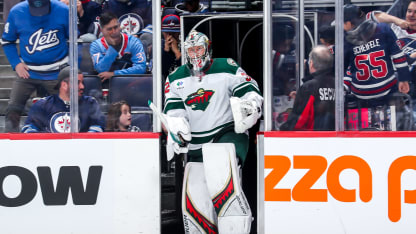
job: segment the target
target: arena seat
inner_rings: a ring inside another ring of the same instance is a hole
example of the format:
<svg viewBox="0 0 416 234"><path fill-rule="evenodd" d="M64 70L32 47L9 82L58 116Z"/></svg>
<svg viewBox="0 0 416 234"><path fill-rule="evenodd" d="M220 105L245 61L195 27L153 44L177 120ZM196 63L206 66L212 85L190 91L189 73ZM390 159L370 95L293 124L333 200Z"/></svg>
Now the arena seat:
<svg viewBox="0 0 416 234"><path fill-rule="evenodd" d="M94 75L97 74L97 73L94 68L89 51L91 42L83 42L78 45L79 57L79 67L83 73L84 74Z"/></svg>
<svg viewBox="0 0 416 234"><path fill-rule="evenodd" d="M94 75L84 75L84 95L96 97L97 101L101 102L103 100L102 89L101 81L99 77Z"/></svg>
<svg viewBox="0 0 416 234"><path fill-rule="evenodd" d="M152 112L148 106L148 100L152 100L153 88L153 79L152 74L145 74L143 75L133 75L115 76L110 79L108 100L109 104L123 100L127 102L131 106L132 118L132 125L137 126L143 131L152 131Z"/></svg>
<svg viewBox="0 0 416 234"><path fill-rule="evenodd" d="M152 112L149 107L132 107L132 122L131 124L138 127L144 132L152 131Z"/></svg>
<svg viewBox="0 0 416 234"><path fill-rule="evenodd" d="M153 80L152 74L145 74L143 75L133 75L115 76L110 79L109 90L109 103L112 103L123 100L127 101L132 107L148 107L148 100L152 100L153 91L152 89L153 83L152 78Z"/></svg>

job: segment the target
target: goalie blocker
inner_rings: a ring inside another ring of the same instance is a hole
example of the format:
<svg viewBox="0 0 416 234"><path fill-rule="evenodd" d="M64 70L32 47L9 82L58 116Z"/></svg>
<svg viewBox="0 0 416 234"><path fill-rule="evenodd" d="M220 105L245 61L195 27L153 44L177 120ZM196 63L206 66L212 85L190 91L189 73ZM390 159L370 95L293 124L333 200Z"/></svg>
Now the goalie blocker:
<svg viewBox="0 0 416 234"><path fill-rule="evenodd" d="M184 226L186 233L209 233L242 234L250 232L252 217L251 211L241 186L240 170L237 163L234 145L229 143L210 143L204 145L202 149L204 163L191 162L186 165L184 177L184 184L182 194L182 206Z"/></svg>

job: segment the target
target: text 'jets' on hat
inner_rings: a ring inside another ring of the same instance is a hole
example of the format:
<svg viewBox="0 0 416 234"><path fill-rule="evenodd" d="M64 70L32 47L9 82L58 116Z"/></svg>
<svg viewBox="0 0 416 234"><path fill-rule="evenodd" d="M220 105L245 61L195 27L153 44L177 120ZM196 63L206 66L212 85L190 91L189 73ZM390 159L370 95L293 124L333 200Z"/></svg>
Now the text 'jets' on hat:
<svg viewBox="0 0 416 234"><path fill-rule="evenodd" d="M34 16L41 16L49 14L50 10L50 8L51 0L28 0L29 6L29 10L31 15Z"/></svg>

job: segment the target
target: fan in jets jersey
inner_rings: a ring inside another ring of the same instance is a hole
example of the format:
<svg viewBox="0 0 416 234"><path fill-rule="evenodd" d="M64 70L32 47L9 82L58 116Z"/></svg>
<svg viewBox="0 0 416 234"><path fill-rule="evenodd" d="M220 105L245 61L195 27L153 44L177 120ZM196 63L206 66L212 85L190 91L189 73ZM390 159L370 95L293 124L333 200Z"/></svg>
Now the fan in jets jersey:
<svg viewBox="0 0 416 234"><path fill-rule="evenodd" d="M61 70L58 76L58 84L54 87L59 91L57 95L51 95L36 102L31 108L29 112L28 117L22 130L23 133L47 132L60 133L70 132L71 121L70 116L70 83L69 79L70 73L70 67L68 66ZM83 96L84 85L83 82L83 76L79 70L78 73L78 110L79 122L78 124L80 132L102 132L105 125L105 119L102 113L101 113L99 104L93 97L87 96Z"/></svg>
<svg viewBox="0 0 416 234"><path fill-rule="evenodd" d="M261 114L262 97L256 82L232 59L228 58L211 59L211 42L205 34L195 31L191 31L184 43L187 63L181 66L168 76L165 86L165 101L164 114L167 124L164 124L168 131L167 156L173 154L172 150L177 153L183 153L188 152L188 162L185 168L182 197L182 210L185 233L213 233L244 234L250 232L252 217L250 208L241 187L241 182L239 176L239 166L243 166L248 150L248 140L247 129L251 128L257 121Z"/></svg>
<svg viewBox="0 0 416 234"><path fill-rule="evenodd" d="M22 132L25 133L47 132L56 133L69 133L71 124L70 113L70 107L69 102L65 102L57 95L52 95L39 100L31 108L24 126L23 125ZM79 112L79 132L103 132L105 121L100 109L98 102L92 96L81 96L78 104Z"/></svg>
<svg viewBox="0 0 416 234"><path fill-rule="evenodd" d="M42 86L50 95L55 93L54 87L60 68L68 63L68 46L67 41L69 37L69 8L62 2L54 0L28 0L19 3L11 9L3 31L2 40L2 44L6 57L19 78L14 80L13 86L10 96L10 100L6 110L5 120L6 126L5 132L18 132L19 128L20 116L24 108L27 101L34 90L38 90Z"/></svg>
<svg viewBox="0 0 416 234"><path fill-rule="evenodd" d="M146 71L146 58L141 40L134 36L125 34L120 32L120 25L116 15L110 12L104 12L100 18L100 24L103 31L103 37L92 42L90 48L90 53L93 63L95 69L101 78L110 78L108 77L102 77L102 73L107 72L112 72L116 75L135 74L144 74Z"/></svg>
<svg viewBox="0 0 416 234"><path fill-rule="evenodd" d="M410 55L416 53L416 30L412 29L405 25L409 25L406 21L380 11L374 11L367 13L367 18L376 21L376 22L391 23L390 26L397 38L397 44L407 57L408 63L411 67L412 66L416 65L416 58ZM412 8L412 11L416 11L416 1L412 1L409 3L408 10ZM402 27L403 23L406 27L404 30ZM408 13L406 16L406 20L409 18ZM397 22L398 24L394 23Z"/></svg>
<svg viewBox="0 0 416 234"><path fill-rule="evenodd" d="M411 79L407 61L404 53L400 50L396 36L387 24L379 23L369 20L365 20L365 16L357 6L348 3L344 8L344 28L347 32L345 37L346 39L344 53L345 51L345 62L349 68L344 78L344 84L349 91L357 98L366 100L386 97L398 89L401 92L407 93L409 89L408 81ZM397 72L397 77L394 73Z"/></svg>
<svg viewBox="0 0 416 234"><path fill-rule="evenodd" d="M4 27L4 31L2 37L2 45L5 53L13 69L23 61L27 65L30 78L44 80L55 80L58 75L60 66L68 63L68 50L67 39L69 38L68 21L68 7L63 3L52 0L50 3L50 13L42 16L32 16L29 10L29 1L24 1L14 6L10 12L8 19ZM17 49L17 44L19 46L20 58ZM16 42L19 38L19 43Z"/></svg>
<svg viewBox="0 0 416 234"><path fill-rule="evenodd" d="M140 41L136 37L122 33L123 40L121 49L117 51L106 42L104 37L98 39L91 44L90 51L95 69L99 72L106 71L114 71L114 75L135 74L141 74L145 73L146 69L146 62L144 53L143 46Z"/></svg>

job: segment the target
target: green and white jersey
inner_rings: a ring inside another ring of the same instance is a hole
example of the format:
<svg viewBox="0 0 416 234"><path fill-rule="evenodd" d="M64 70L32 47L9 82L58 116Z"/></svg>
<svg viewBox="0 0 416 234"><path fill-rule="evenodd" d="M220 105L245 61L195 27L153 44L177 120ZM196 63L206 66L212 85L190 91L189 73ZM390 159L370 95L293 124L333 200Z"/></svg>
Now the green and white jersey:
<svg viewBox="0 0 416 234"><path fill-rule="evenodd" d="M183 65L170 74L165 84L165 100L164 113L170 116L177 116L184 117L188 120L191 127L192 139L189 148L193 150L201 148L201 144L210 142L219 131L225 127L233 124L233 117L229 100L232 95L244 99L251 99L257 101L260 107L263 100L256 81L246 74L244 70L231 58L218 58L213 60L211 67L205 73L202 77L196 76L192 76L190 70L187 65Z"/></svg>

